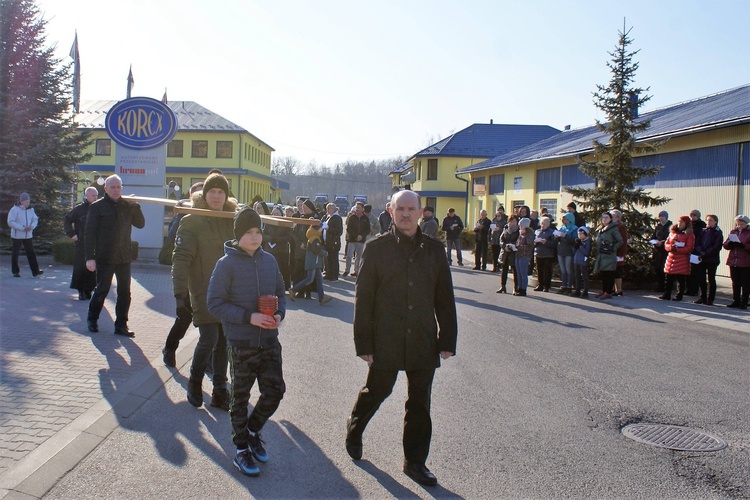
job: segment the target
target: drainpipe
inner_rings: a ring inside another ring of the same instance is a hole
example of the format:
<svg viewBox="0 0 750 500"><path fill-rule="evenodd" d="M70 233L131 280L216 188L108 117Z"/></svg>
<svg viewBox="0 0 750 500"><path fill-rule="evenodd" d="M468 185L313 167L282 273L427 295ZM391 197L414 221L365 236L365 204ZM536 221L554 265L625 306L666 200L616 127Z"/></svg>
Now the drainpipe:
<svg viewBox="0 0 750 500"><path fill-rule="evenodd" d="M469 189L469 180L459 177L460 173L455 173L454 175L457 179L466 183L466 191L467 195L466 202L464 206L465 211L464 214L464 226L467 227L468 221L468 208L470 197L469 199L470 194Z"/></svg>
<svg viewBox="0 0 750 500"><path fill-rule="evenodd" d="M739 150L737 172L737 177L735 199L735 214L745 213L744 210L741 210L741 204L747 201L742 199L742 184L744 165L743 166L744 143L739 143Z"/></svg>

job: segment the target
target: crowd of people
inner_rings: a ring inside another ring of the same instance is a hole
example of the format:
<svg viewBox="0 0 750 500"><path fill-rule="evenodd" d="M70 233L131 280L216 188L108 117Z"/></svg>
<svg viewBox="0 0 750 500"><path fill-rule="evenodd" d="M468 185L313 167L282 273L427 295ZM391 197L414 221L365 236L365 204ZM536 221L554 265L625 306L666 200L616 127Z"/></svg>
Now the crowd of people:
<svg viewBox="0 0 750 500"><path fill-rule="evenodd" d="M260 431L277 409L286 391L277 329L286 315L286 300L308 299L314 292L321 305L331 301L322 282L355 276L354 351L370 368L346 423L346 451L355 461L363 458L363 432L380 405L390 394L399 371L406 371L408 387L403 435L404 473L424 486L438 483L426 465L431 437L430 394L436 367L456 354L457 320L450 267L454 257L462 267L461 235L466 226L452 207L439 224L432 206L421 207L420 197L412 191L398 191L377 217L371 206L358 202L343 216L332 202L321 215L310 200L300 200L295 207L269 207L263 202L242 208L232 196L227 178L213 170L204 181L190 187L191 207L234 214L232 218L195 213L174 218L168 232L168 244L173 245L171 270L176 316L162 352L165 365L176 367L175 353L191 321L199 330L187 385L187 401L196 408L203 405L203 378L211 376L213 389L210 405L229 412L236 453L232 462L245 475L256 476L269 457ZM556 293L588 299L591 271L603 284L596 297L603 300L623 295L622 282L628 250L628 233L619 210L604 211L596 228L586 226L574 203L569 204L558 225L549 213L520 206L507 216L501 205L491 220L483 209L473 229L475 236L475 270L497 272L500 276L499 293L509 293L508 276L513 276L513 296L526 296L531 274L537 274L536 292L551 292L554 267L558 267L561 284ZM146 225L139 204L122 196L122 180L115 174L105 180L102 199L94 188L86 189L83 201L65 216L65 232L75 243L74 269L70 287L78 291L79 300L89 300L87 323L89 332L98 332L98 320L114 276L118 277L114 334L135 337L127 322L130 303L131 230ZM726 239L718 225L718 217L694 211L672 224L666 211L661 211L650 241L661 300L682 300L686 296L699 296L694 303L712 305L716 298L716 273L722 250L726 250L734 300L726 307L747 309L750 290L750 217L738 215ZM24 245L33 275L41 274L33 251L32 232L38 222L25 192L8 217L13 239L12 273L19 276L18 251ZM262 216L314 219L291 226L262 224ZM251 412L247 411L251 388L257 380L260 395ZM344 271L339 272L343 237Z"/></svg>
<svg viewBox="0 0 750 500"><path fill-rule="evenodd" d="M536 270L537 284L533 291L551 292L554 267L558 268L561 284L556 293L589 299L590 272L598 277L602 285L595 297L604 300L623 295L622 283L628 249L628 232L620 211L615 209L601 213L599 224L595 228L587 227L575 203L571 202L567 206L558 226L544 208L532 212L528 206L518 206L509 217L501 204L493 218L489 219L486 210L481 210L473 230L475 234L475 270L486 271L491 249L492 271L502 274L498 293L507 293L507 276L512 273L514 280L513 295L526 296L528 277ZM716 271L721 261L720 252L725 249L732 285L732 301L726 307L747 309L750 292L750 217L740 214L734 218L734 226L725 239L716 215L710 214L702 221L700 211L696 209L672 223L666 211L661 211L649 242L653 247L651 259L657 278L657 292L662 292L658 299L680 301L686 296L698 296L693 302L697 304L713 305L716 297ZM460 247L459 235L454 230L464 226L451 207L443 220L442 228L445 233L448 259L450 264L452 248Z"/></svg>

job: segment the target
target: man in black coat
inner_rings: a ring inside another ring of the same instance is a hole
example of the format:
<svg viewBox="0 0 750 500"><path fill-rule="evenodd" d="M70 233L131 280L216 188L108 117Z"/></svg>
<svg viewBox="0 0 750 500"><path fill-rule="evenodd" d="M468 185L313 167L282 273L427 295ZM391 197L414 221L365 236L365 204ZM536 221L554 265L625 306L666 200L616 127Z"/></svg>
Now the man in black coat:
<svg viewBox="0 0 750 500"><path fill-rule="evenodd" d="M84 247L85 227L89 208L92 203L96 201L98 194L97 188L89 187L84 190L84 201L76 206L69 212L65 215L63 223L66 235L74 241L74 255L73 270L70 288L78 290L78 299L82 301L90 299L96 284L96 274L87 270L85 262Z"/></svg>
<svg viewBox="0 0 750 500"><path fill-rule="evenodd" d="M489 239L489 231L491 223L487 216L486 210L480 210L480 217L475 224L474 231L476 236L475 243L475 265L474 270L486 270L487 262L487 255Z"/></svg>
<svg viewBox="0 0 750 500"><path fill-rule="evenodd" d="M122 197L122 180L116 173L105 180L105 196L94 202L89 209L84 237L86 268L90 271L96 271L96 286L89 305L87 322L89 331L98 332L98 319L111 286L113 276L117 276L117 292L115 328L114 334L132 337L136 334L127 327L128 316L131 299L130 291L132 254L131 249L131 237L132 227L141 228L145 227L145 219L139 205Z"/></svg>
<svg viewBox="0 0 750 500"><path fill-rule="evenodd" d="M347 424L346 450L356 461L362 458L362 435L368 423L384 400L389 396L400 371L406 371L408 386L403 441L405 459L403 470L411 478L423 485L435 485L438 481L425 465L429 452L432 429L430 414L431 390L435 369L440 366L440 362L456 354L457 320L450 268L441 242L423 235L417 226L421 212L419 195L406 189L395 194L390 202L394 226L389 233L368 242L365 246L355 292L354 336L356 352L369 366L366 384L360 391Z"/></svg>
<svg viewBox="0 0 750 500"><path fill-rule="evenodd" d="M343 222L341 217L338 213L338 206L333 203L327 203L326 208L327 214L321 219L327 226L324 232L324 238L325 248L328 253L325 260L324 279L331 281L337 281L339 274L339 254L341 247L341 237L343 233Z"/></svg>

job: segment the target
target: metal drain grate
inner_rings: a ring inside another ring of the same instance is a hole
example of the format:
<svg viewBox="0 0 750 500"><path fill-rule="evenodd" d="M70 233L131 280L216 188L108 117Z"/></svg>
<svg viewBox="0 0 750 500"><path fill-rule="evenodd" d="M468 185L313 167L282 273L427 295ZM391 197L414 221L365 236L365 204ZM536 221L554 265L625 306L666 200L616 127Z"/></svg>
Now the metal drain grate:
<svg viewBox="0 0 750 500"><path fill-rule="evenodd" d="M727 447L727 443L720 438L704 432L685 427L670 425L647 423L629 424L622 429L622 433L629 438L639 442L675 450L709 452L718 451Z"/></svg>

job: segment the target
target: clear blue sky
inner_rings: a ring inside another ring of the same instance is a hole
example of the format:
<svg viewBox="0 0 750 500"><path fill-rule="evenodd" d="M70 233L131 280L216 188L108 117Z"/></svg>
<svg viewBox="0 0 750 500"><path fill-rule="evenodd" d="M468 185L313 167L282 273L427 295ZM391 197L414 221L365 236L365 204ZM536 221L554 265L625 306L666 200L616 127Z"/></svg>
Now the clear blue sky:
<svg viewBox="0 0 750 500"><path fill-rule="evenodd" d="M276 149L275 156L292 156L319 164L410 155L432 143L473 123L547 124L557 128L587 126L604 117L593 107L591 92L611 78L606 63L626 18L640 65L635 85L650 88L649 110L750 83L746 35L750 16L750 0L677 1L673 0L589 1L423 0L263 0L36 0L48 23L47 36L65 62L77 29L82 67L82 99L125 99L127 71L132 63L135 85L132 93L160 99L167 87L169 100L193 100L243 127Z"/></svg>

